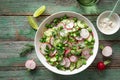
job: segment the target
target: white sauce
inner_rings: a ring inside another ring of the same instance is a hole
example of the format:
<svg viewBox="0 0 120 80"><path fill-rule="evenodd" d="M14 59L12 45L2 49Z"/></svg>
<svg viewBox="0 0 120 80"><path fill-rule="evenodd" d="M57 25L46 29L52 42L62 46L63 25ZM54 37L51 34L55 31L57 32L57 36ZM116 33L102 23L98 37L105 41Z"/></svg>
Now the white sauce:
<svg viewBox="0 0 120 80"><path fill-rule="evenodd" d="M102 31L106 32L110 32L114 30L112 29L115 29L116 25L115 21L111 19L107 18L102 18L104 19L101 19L100 23L100 27Z"/></svg>

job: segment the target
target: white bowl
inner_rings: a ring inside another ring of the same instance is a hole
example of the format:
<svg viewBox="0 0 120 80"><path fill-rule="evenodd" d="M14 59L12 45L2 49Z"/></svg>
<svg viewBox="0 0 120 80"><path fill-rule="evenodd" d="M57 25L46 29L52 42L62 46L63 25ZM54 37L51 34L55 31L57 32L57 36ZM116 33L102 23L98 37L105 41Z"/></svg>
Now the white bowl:
<svg viewBox="0 0 120 80"><path fill-rule="evenodd" d="M97 54L99 41L98 40L98 36L96 31L92 23L85 17L80 14L74 12L64 11L63 12L59 12L52 15L48 17L41 23L37 32L36 32L34 44L35 44L35 49L37 56L41 62L46 68L55 73L63 75L70 75L78 73L84 70L89 66L90 66L90 65L93 61L95 58ZM76 69L72 71L68 70L66 71L58 70L56 67L52 66L46 62L46 58L40 53L40 42L39 41L42 36L45 29L45 25L46 23L50 23L54 18L57 18L65 15L65 14L69 16L73 16L78 18L80 20L84 20L92 29L95 40L94 48L93 51L93 55L87 60L87 64L85 65L84 65L78 69Z"/></svg>
<svg viewBox="0 0 120 80"><path fill-rule="evenodd" d="M101 29L100 21L104 18L105 18L109 15L111 11L106 11L102 13L98 16L97 21L97 27L101 33L102 31L103 34L110 35L115 33L119 30L120 26L120 17L117 15L119 14L113 13L110 19L116 22L116 26L117 24L116 28L111 30L110 32L104 31Z"/></svg>

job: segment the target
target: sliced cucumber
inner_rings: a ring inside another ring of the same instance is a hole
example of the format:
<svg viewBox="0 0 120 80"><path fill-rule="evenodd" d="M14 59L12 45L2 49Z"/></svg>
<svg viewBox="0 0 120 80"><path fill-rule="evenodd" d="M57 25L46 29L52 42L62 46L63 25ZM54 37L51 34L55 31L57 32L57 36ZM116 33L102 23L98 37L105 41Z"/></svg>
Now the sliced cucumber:
<svg viewBox="0 0 120 80"><path fill-rule="evenodd" d="M52 31L52 29L48 29L48 30L44 32L44 35L48 36L52 36L53 29Z"/></svg>
<svg viewBox="0 0 120 80"><path fill-rule="evenodd" d="M70 68L71 71L75 69L76 66L75 63L71 63Z"/></svg>
<svg viewBox="0 0 120 80"><path fill-rule="evenodd" d="M92 29L89 27L86 29L90 32L92 32Z"/></svg>
<svg viewBox="0 0 120 80"><path fill-rule="evenodd" d="M49 60L52 62L58 61L57 60L57 58L55 57L53 57Z"/></svg>
<svg viewBox="0 0 120 80"><path fill-rule="evenodd" d="M60 42L60 39L58 39L53 42L53 46L56 47L59 43L60 45L61 40Z"/></svg>
<svg viewBox="0 0 120 80"><path fill-rule="evenodd" d="M93 35L89 35L89 36L88 40L87 38L88 42L91 42L93 37L91 36Z"/></svg>
<svg viewBox="0 0 120 80"><path fill-rule="evenodd" d="M85 28L84 24L82 23L80 22L82 21L77 21L77 25L81 28Z"/></svg>
<svg viewBox="0 0 120 80"><path fill-rule="evenodd" d="M82 59L82 64L85 65L86 65L86 59Z"/></svg>
<svg viewBox="0 0 120 80"><path fill-rule="evenodd" d="M83 65L82 60L83 59L79 59L76 64L76 68L78 69L79 68Z"/></svg>

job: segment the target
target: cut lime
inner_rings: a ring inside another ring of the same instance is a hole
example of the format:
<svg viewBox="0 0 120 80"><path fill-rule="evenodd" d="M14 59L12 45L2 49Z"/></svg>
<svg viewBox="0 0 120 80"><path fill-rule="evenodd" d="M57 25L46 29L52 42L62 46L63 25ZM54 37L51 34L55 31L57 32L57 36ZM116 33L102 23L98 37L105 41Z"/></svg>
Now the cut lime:
<svg viewBox="0 0 120 80"><path fill-rule="evenodd" d="M33 15L33 17L38 17L39 16L45 11L46 7L44 6L42 6L36 10Z"/></svg>
<svg viewBox="0 0 120 80"><path fill-rule="evenodd" d="M37 23L32 16L28 16L27 18L30 25L33 29L37 30L38 28L38 27Z"/></svg>

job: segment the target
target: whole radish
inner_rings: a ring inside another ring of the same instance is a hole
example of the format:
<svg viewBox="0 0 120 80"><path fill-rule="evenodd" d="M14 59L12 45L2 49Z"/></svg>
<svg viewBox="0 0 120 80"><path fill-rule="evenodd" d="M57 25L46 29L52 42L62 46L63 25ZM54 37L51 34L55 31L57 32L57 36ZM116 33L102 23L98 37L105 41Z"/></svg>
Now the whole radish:
<svg viewBox="0 0 120 80"><path fill-rule="evenodd" d="M103 61L105 62L101 61L97 63L97 69L101 71L105 69L106 68L106 64L107 65L111 62L109 61Z"/></svg>

